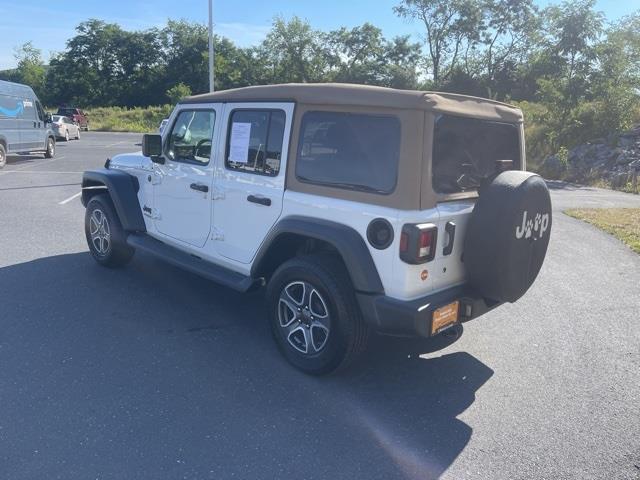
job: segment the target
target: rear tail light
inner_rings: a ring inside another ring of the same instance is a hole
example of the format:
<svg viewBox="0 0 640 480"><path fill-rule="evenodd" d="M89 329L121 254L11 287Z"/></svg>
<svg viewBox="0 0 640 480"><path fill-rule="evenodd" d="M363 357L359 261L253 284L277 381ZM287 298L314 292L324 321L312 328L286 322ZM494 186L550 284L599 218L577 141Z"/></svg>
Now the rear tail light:
<svg viewBox="0 0 640 480"><path fill-rule="evenodd" d="M426 224L405 224L402 229L400 241L400 258L405 262L411 264L418 264L425 263L432 260L435 256L437 237L437 226L433 224L428 223Z"/></svg>

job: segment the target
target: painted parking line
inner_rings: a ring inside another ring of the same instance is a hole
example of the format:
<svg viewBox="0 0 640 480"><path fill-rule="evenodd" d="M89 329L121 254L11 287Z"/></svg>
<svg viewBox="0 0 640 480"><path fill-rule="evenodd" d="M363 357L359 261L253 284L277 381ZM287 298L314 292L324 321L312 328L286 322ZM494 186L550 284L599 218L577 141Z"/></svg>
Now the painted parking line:
<svg viewBox="0 0 640 480"><path fill-rule="evenodd" d="M71 201L80 196L82 192L78 192L70 197L58 203L59 205L63 205Z"/></svg>

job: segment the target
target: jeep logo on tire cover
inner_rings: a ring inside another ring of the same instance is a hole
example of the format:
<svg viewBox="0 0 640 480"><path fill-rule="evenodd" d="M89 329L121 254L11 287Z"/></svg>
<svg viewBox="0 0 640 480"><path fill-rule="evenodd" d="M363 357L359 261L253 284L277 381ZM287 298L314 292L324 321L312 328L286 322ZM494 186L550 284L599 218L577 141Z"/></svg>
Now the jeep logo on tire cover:
<svg viewBox="0 0 640 480"><path fill-rule="evenodd" d="M544 233L547 231L549 223L549 214L547 213L543 214L537 213L534 218L527 219L528 212L526 210L523 212L522 225L520 226L516 226L515 235L517 240L523 238L528 239L533 236L534 240L543 237Z"/></svg>

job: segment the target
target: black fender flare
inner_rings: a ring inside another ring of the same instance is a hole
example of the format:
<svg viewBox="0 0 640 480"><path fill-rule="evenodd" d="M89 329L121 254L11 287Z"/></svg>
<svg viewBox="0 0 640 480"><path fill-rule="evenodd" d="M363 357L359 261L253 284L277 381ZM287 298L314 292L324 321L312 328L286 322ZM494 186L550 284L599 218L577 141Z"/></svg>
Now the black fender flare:
<svg viewBox="0 0 640 480"><path fill-rule="evenodd" d="M334 247L343 260L357 292L383 294L384 290L380 277L370 252L361 235L354 229L346 225L322 219L300 216L290 216L282 219L273 227L263 242L255 257L251 270L251 277L259 277L265 261L269 254L270 249L283 235L292 234L326 242Z"/></svg>
<svg viewBox="0 0 640 480"><path fill-rule="evenodd" d="M139 188L139 184L137 178L123 171L103 168L97 170L85 171L83 175L82 184L82 203L85 207L90 199L95 193L95 187L105 186L109 194L119 218L125 231L145 232L146 228L143 216L140 207L137 195Z"/></svg>

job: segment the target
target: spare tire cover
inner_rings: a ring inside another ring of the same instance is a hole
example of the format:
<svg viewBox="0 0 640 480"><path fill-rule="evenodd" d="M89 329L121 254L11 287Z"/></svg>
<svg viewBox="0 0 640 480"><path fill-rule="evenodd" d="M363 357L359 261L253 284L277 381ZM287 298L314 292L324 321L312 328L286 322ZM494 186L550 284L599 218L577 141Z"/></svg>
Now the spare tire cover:
<svg viewBox="0 0 640 480"><path fill-rule="evenodd" d="M470 218L466 232L463 258L468 281L483 297L500 302L514 302L524 294L536 279L545 258L550 236L552 217L550 196L545 181L539 176L530 172L518 171L506 171L501 173L488 185L483 188Z"/></svg>

